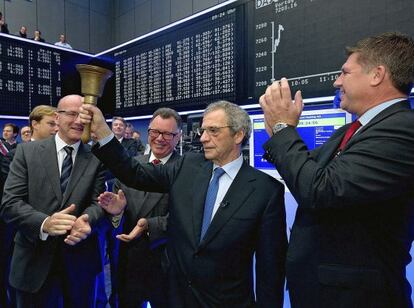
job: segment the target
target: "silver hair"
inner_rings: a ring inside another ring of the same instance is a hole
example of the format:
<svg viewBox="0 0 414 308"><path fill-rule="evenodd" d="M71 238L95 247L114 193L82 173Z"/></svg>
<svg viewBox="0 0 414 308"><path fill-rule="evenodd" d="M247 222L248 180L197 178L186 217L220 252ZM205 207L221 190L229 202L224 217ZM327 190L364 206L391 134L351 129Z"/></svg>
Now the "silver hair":
<svg viewBox="0 0 414 308"><path fill-rule="evenodd" d="M250 137L252 127L250 118L247 112L239 106L233 103L226 101L222 100L209 104L202 115L205 115L213 111L219 110L223 110L227 117L228 122L227 125L229 125L232 132L235 133L241 130L244 132L244 138L242 142L243 147L246 144Z"/></svg>

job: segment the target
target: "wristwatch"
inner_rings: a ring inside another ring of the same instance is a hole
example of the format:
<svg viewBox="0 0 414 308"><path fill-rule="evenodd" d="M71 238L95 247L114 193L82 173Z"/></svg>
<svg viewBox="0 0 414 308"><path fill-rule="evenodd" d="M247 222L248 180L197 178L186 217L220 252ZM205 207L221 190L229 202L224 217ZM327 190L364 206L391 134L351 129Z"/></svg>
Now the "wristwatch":
<svg viewBox="0 0 414 308"><path fill-rule="evenodd" d="M274 135L285 128L289 126L287 123L281 122L279 122L275 124L272 128L272 134Z"/></svg>

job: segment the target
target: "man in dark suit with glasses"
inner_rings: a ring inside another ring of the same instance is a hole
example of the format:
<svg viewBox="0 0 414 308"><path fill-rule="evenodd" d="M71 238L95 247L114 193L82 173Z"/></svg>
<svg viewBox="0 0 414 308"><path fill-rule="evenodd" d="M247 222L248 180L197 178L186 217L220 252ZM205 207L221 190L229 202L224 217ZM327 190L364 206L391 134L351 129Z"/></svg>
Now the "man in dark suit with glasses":
<svg viewBox="0 0 414 308"><path fill-rule="evenodd" d="M90 123L99 140L99 146L94 147L94 152L114 173L121 181L130 186L147 191L169 192L169 202L168 239L167 248L169 263L168 271L170 292L169 307L282 307L283 301L284 272L285 254L287 245L283 185L274 179L248 165L241 155L241 148L248 140L251 130L251 122L247 113L237 105L224 101L209 105L204 114L200 140L203 144L204 154L187 154L171 164L159 165L141 164L135 160L128 158L123 148L117 143L98 108L84 104L81 110L82 123ZM120 195L105 193L99 199L103 207L114 214L120 212L125 205ZM253 259L256 255L256 287L254 290L253 267Z"/></svg>

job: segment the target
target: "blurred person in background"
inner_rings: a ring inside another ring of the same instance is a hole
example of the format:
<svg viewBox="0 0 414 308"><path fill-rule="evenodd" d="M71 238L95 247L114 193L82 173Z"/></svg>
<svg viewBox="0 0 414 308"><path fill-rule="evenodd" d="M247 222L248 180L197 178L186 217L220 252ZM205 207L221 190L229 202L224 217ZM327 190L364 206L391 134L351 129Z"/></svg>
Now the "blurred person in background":
<svg viewBox="0 0 414 308"><path fill-rule="evenodd" d="M37 140L44 139L51 136L56 134L58 130L58 126L56 120L56 108L52 106L48 105L37 105L32 111L29 116L29 121L32 131L32 140Z"/></svg>
<svg viewBox="0 0 414 308"><path fill-rule="evenodd" d="M7 123L4 125L3 132L3 138L4 144L9 152L11 150L15 148L16 148L17 144L16 139L19 132L19 128L16 124L12 123Z"/></svg>
<svg viewBox="0 0 414 308"><path fill-rule="evenodd" d="M42 42L46 42L45 41L41 36L41 31L39 30L35 30L34 33L34 37L32 39L36 41Z"/></svg>
<svg viewBox="0 0 414 308"><path fill-rule="evenodd" d="M0 32L2 33L9 34L9 32L8 28L7 23L6 24L2 13L1 11L0 13Z"/></svg>
<svg viewBox="0 0 414 308"><path fill-rule="evenodd" d="M30 142L31 140L31 131L30 126L25 126L23 127L22 127L20 131L21 137L22 142Z"/></svg>
<svg viewBox="0 0 414 308"><path fill-rule="evenodd" d="M27 38L27 30L26 26L21 26L21 27L17 35L23 38Z"/></svg>
<svg viewBox="0 0 414 308"><path fill-rule="evenodd" d="M63 48L73 49L71 45L68 42L67 44L66 38L64 34L60 34L59 39L59 41L53 44L56 46L65 47Z"/></svg>

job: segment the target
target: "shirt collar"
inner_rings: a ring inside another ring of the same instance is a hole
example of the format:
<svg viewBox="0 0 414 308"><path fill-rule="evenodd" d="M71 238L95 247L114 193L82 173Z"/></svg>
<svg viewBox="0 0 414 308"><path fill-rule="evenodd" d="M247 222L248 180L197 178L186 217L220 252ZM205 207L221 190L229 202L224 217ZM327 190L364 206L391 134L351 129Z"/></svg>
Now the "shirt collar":
<svg viewBox="0 0 414 308"><path fill-rule="evenodd" d="M387 108L401 101L406 100L406 98L397 98L389 101L384 102L372 108L367 111L358 119L362 125L363 126L368 124L374 117Z"/></svg>
<svg viewBox="0 0 414 308"><path fill-rule="evenodd" d="M170 153L170 154L164 157L159 159L163 165L168 161L171 156L172 156L173 152ZM154 160L159 158L156 158L154 154L151 152L149 160L150 164Z"/></svg>
<svg viewBox="0 0 414 308"><path fill-rule="evenodd" d="M57 153L58 153L66 146L70 146L74 148L74 152L77 153L78 150L80 145L80 140L77 142L71 145L66 144L59 136L57 133L55 136L55 140Z"/></svg>
<svg viewBox="0 0 414 308"><path fill-rule="evenodd" d="M225 172L233 181L239 171L243 163L243 157L241 154L238 158L228 163L223 166L221 166L222 170L223 168ZM217 168L221 167L219 166L215 164L214 163L213 170L214 170Z"/></svg>

